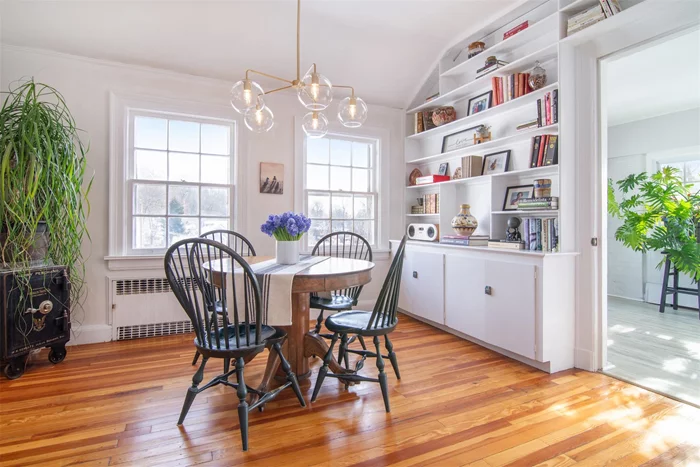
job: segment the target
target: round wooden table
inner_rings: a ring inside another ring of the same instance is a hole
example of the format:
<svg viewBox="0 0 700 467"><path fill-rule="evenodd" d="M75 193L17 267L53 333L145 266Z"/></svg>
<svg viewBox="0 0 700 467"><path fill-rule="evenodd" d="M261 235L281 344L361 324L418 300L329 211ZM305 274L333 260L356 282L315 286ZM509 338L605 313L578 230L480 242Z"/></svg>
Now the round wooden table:
<svg viewBox="0 0 700 467"><path fill-rule="evenodd" d="M328 259L315 264L296 274L293 281L291 302L292 310L292 326L274 326L285 330L288 335L284 353L298 379L302 380L310 377L309 361L312 356L324 356L329 348L325 339L310 331L310 293L332 291L366 284L371 281L371 272L375 263L363 260L329 257ZM267 388L272 378L278 370L279 360L274 352L270 352L264 376L260 388ZM220 273L231 273L230 262L226 261L221 269L218 264L207 267L212 273L212 282L216 285L221 279ZM337 374L347 372L333 357L330 366L332 371ZM244 258L251 264L273 259L272 257L257 256Z"/></svg>

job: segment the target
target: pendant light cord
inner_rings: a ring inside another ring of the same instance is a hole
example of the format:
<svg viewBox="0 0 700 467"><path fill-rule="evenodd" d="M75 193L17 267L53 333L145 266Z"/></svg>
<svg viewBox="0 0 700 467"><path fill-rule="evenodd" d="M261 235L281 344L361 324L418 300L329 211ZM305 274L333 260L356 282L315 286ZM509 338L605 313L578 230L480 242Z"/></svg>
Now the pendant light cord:
<svg viewBox="0 0 700 467"><path fill-rule="evenodd" d="M296 78L298 82L300 79L300 10L301 0L297 0L297 76Z"/></svg>

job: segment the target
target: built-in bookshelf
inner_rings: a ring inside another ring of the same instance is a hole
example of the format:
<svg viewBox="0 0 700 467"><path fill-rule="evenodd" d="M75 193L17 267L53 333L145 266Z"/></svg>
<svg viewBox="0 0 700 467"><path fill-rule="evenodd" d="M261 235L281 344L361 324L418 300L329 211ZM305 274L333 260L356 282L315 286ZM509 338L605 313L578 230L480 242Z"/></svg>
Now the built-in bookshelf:
<svg viewBox="0 0 700 467"><path fill-rule="evenodd" d="M566 113L561 111L568 103L563 100L559 82L562 44L577 44L576 34L583 38L608 30L616 24L643 13L643 0L618 0L623 10L567 37L568 20L600 4L600 0L531 0L523 3L502 18L465 38L448 49L439 60L409 106L406 115L405 161L406 176L405 205L406 224L417 222L438 224L441 234L451 233L451 220L458 213L460 204L469 204L480 225L474 235L487 235L493 239L505 239L508 218L517 216L522 220L536 218L558 219L559 244L554 253L575 251L575 221L573 202L565 195L572 190L562 190L563 173L572 174L576 167L572 155L563 150L562 139L572 137L559 131L571 122L561 121ZM408 175L416 168L424 175L438 174L441 164L449 164L448 174L452 176L464 156L486 156L509 151L509 163L505 172L451 180L429 185L408 186ZM551 196L558 198L558 210L503 210L507 188L534 184L537 179L551 179ZM529 86L512 95L510 99L495 105L495 94L499 85L492 79L530 73L537 64L546 72L547 80L544 86L534 89ZM443 138L481 125L490 127L490 140L443 152ZM416 113L450 105L455 109L456 117L454 121L420 132L416 131ZM555 136L558 143L556 164L532 167L534 137L544 141L544 135ZM556 104L557 118L518 130L517 128L538 118L538 103L556 94L558 98ZM440 201L440 214L410 214L418 199L428 193L438 193ZM490 91L492 95L491 106L476 113L469 115L469 101ZM499 61L499 68L485 75L477 74L491 55ZM468 56L468 45L477 40L487 45L484 51L473 57ZM526 21L527 27L505 39L504 34L522 25Z"/></svg>

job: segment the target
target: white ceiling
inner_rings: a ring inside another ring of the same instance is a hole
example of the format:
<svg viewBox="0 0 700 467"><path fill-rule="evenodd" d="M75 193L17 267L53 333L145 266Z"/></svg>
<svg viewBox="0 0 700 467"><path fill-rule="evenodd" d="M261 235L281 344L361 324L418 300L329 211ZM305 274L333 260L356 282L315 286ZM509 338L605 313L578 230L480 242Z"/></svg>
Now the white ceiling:
<svg viewBox="0 0 700 467"><path fill-rule="evenodd" d="M296 73L295 54L296 1L292 0L223 1L36 1L0 0L3 43L46 49L89 57L160 68L236 82L247 68L255 68L292 79ZM520 0L302 0L301 46L303 70L314 60L332 83L354 85L359 96L371 103L403 108L446 46L514 8ZM263 82L264 88L276 87L276 83Z"/></svg>
<svg viewBox="0 0 700 467"><path fill-rule="evenodd" d="M607 76L606 103L609 126L617 125L700 107L700 31L696 30L650 46L628 54L610 63Z"/></svg>

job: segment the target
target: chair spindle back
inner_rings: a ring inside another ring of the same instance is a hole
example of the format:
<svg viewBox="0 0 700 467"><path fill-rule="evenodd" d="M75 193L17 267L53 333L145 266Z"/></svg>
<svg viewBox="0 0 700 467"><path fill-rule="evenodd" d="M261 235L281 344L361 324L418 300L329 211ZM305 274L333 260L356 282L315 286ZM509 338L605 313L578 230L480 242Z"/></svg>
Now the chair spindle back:
<svg viewBox="0 0 700 467"><path fill-rule="evenodd" d="M200 238L210 239L223 244L227 246L243 257L256 256L256 253L250 241L242 235L234 231L228 230L214 230L201 234Z"/></svg>
<svg viewBox="0 0 700 467"><path fill-rule="evenodd" d="M407 237L404 235L393 259L388 273L380 292L368 324L367 329L374 329L380 327L387 327L395 325L398 322L397 311L405 248Z"/></svg>

